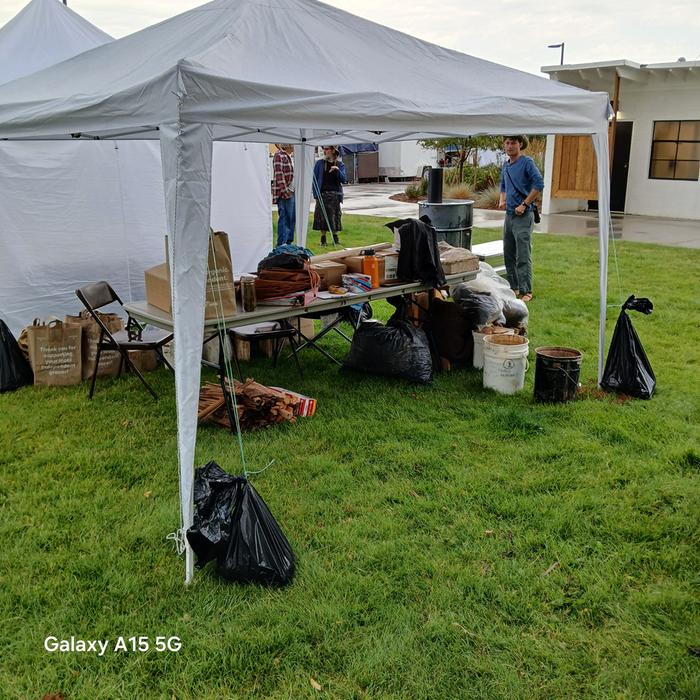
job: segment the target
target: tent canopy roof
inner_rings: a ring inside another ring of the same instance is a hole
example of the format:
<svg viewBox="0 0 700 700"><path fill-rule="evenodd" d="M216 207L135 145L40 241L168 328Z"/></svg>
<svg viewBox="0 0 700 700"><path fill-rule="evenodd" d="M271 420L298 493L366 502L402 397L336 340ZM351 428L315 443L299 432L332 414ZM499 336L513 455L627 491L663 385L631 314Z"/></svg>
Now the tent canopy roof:
<svg viewBox="0 0 700 700"><path fill-rule="evenodd" d="M94 49L23 80L0 87L0 138L62 138L78 133L94 137L155 137L158 125L180 121L214 124L214 138L251 141L376 142L455 134L526 132L531 133L592 133L604 129L608 100L604 93L591 93L434 45L312 0L216 0L129 36Z"/></svg>
<svg viewBox="0 0 700 700"><path fill-rule="evenodd" d="M15 17L0 28L0 85L39 71L91 49L112 41L112 37L102 31L63 4L60 0L31 0Z"/></svg>

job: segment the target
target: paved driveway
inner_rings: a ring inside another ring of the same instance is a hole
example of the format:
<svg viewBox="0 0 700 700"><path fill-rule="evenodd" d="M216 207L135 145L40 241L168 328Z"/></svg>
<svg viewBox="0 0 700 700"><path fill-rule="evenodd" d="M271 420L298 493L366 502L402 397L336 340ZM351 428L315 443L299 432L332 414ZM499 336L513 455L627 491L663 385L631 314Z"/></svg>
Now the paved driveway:
<svg viewBox="0 0 700 700"><path fill-rule="evenodd" d="M616 240L623 240L659 244L677 247L700 248L700 221L628 215L613 215L613 234ZM418 205L389 199L390 195L403 191L405 183L372 183L346 186L343 210L348 213L397 218L418 217ZM543 215L541 224L535 226L535 232L596 237L598 233L597 213L593 212L571 212L561 214ZM504 216L502 211L474 209L474 227L501 229Z"/></svg>

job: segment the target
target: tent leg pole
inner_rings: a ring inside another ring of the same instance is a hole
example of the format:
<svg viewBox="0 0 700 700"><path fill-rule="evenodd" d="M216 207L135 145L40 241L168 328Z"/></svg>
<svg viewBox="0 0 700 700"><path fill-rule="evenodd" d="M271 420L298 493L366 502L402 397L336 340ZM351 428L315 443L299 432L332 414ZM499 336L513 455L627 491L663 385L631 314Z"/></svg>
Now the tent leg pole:
<svg viewBox="0 0 700 700"><path fill-rule="evenodd" d="M193 577L194 569L194 561L193 552L189 544L186 544L185 553L185 585L190 585L192 581Z"/></svg>
<svg viewBox="0 0 700 700"><path fill-rule="evenodd" d="M599 294L600 298L599 317L597 385L600 386L603 376L605 360L607 297L608 250L608 244L610 233L610 204L609 200L610 190L609 156L608 147L608 133L607 129L592 135L597 161L599 238Z"/></svg>
<svg viewBox="0 0 700 700"><path fill-rule="evenodd" d="M192 525L194 508L193 495L198 402L200 381L209 231L210 224L211 182L213 144L211 127L201 124L174 123L160 125L160 134L168 237L175 349L175 379L181 528L185 531ZM185 542L185 584L192 580L193 569L192 552Z"/></svg>

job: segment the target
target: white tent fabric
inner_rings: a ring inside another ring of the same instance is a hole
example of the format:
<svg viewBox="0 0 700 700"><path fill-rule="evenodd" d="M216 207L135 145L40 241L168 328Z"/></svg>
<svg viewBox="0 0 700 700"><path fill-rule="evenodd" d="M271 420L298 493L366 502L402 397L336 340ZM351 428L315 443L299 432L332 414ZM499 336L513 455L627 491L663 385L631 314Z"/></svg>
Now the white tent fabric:
<svg viewBox="0 0 700 700"><path fill-rule="evenodd" d="M295 204L296 226L296 240L298 245L306 246L308 234L308 220L310 211L312 195L312 182L315 148L303 142L294 146L295 180Z"/></svg>
<svg viewBox="0 0 700 700"><path fill-rule="evenodd" d="M15 17L0 28L0 83L9 82L56 64L88 50L112 41L112 37L101 30L64 5L60 0L31 0Z"/></svg>
<svg viewBox="0 0 700 700"><path fill-rule="evenodd" d="M470 132L584 133L599 132L608 110L607 95L592 93L449 50L428 43L311 0L281 0L272 4L260 0L217 0L43 71L32 79L4 87L0 101L2 137L68 137L72 134L109 136L127 132L154 135L159 124L172 123L175 115L184 121L211 124L214 140L281 141L299 142L301 129L307 130L307 142L319 145L332 137L338 144L361 141L414 140L423 136L462 135L467 124Z"/></svg>
<svg viewBox="0 0 700 700"><path fill-rule="evenodd" d="M217 0L0 89L0 138L131 138L161 133L172 252L181 497L184 528L190 524L199 368L198 358L189 344L201 334L204 309L203 282L207 251L207 202L200 201L210 189L209 153L212 140L274 141L308 145L336 142L411 140L435 136L522 133L582 133L595 135L602 212L607 211L608 191L607 162L607 94L584 91L445 49L310 0ZM606 259L601 256L601 342L604 338ZM607 245L608 221L600 217L601 254ZM188 556L186 582L192 577L191 560Z"/></svg>
<svg viewBox="0 0 700 700"><path fill-rule="evenodd" d="M212 151L211 127L199 124L178 124L161 126L161 142L170 250L172 289L172 307L175 311L175 372L177 405L195 409L177 413L179 435L196 436L199 389L199 372L204 324L203 306L208 259L208 230L210 218ZM188 527L192 522L193 479L192 471L196 439L178 440L178 456L180 465L190 465L180 470L181 522ZM192 323L183 323L178 318L177 310L187 309L190 299L202 300L202 313L196 313ZM186 570L190 576L193 565L191 548L186 547ZM197 368L196 381L192 381L193 368Z"/></svg>
<svg viewBox="0 0 700 700"><path fill-rule="evenodd" d="M100 277L109 280L125 301L145 297L143 270L164 261L165 217L160 149L157 141L0 143L0 315L15 333L36 318L73 312L79 307L73 290ZM230 233L236 253L233 266L238 273L250 270L269 249L272 223L265 147L260 144L216 144L212 226ZM0 85L113 40L57 0L32 0L17 16L0 29Z"/></svg>

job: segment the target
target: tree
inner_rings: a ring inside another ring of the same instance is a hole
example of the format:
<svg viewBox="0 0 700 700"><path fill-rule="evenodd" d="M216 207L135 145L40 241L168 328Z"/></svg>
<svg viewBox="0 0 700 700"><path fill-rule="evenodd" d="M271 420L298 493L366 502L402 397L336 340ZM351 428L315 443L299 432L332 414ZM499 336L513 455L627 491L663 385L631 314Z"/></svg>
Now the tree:
<svg viewBox="0 0 700 700"><path fill-rule="evenodd" d="M473 190L476 190L478 158L479 149L488 150L495 150L501 148L503 136L496 136L481 135L477 136L465 137L459 138L451 137L439 139L430 139L419 141L419 143L423 148L430 149L439 149L444 150L456 148L458 153L458 182L462 182L465 162L471 158L473 165Z"/></svg>

